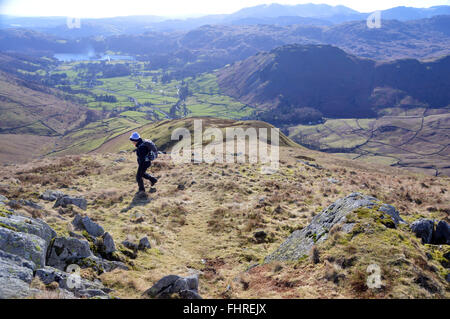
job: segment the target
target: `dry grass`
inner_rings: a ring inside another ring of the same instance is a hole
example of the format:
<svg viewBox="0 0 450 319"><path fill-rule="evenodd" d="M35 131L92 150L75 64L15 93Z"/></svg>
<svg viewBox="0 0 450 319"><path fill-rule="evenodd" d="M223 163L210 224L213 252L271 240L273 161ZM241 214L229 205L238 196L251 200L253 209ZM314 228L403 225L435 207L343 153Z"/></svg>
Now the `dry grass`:
<svg viewBox="0 0 450 319"><path fill-rule="evenodd" d="M259 266L245 272L249 266L261 261L295 230L306 226L314 215L338 199L356 191L375 196L399 209L401 216L409 222L422 217L448 220L450 179L443 177L438 178L405 172L398 169L364 165L301 149L281 148L283 162L279 172L273 175L261 175L258 165L242 164L191 164L175 165L163 154L149 170L161 178L156 186L157 192L149 194L149 201L137 201L132 198L137 189L135 178L135 154L120 154L128 160L113 166L117 154L96 154L87 156L47 159L42 162L12 167L0 174L0 193L11 199L38 199L40 193L47 189L59 189L69 194L88 198L88 210L84 213L100 223L115 239L116 245L132 235L135 240L148 235L152 248L145 252L139 252L130 271L117 270L99 275L104 284L113 290L113 295L122 298L141 298L141 294L160 278L168 274L187 275L193 272L200 272L200 294L205 298L326 298L357 297L356 291L363 290L363 278L368 257L377 255L383 265L394 261L392 256L380 253L382 246L372 247L373 251L363 250L374 238L355 237L355 241L349 241L338 227L331 229L326 246L317 246L310 257L293 264L285 263ZM394 265L387 267L386 286L378 295L365 292L368 298L401 297L408 293L413 297L430 296L420 285L442 281L439 273L430 272L426 265L438 266L434 261L427 261L424 252L416 253L408 247L405 252L399 247L386 246L392 251L404 254L420 272L404 269L404 276L396 276ZM75 211L70 208L62 210L52 208L53 202L38 201L45 207L40 214L59 234L66 235ZM323 169L317 169L298 162L296 156L314 158ZM268 240L257 244L253 239L254 233L261 230L268 234ZM376 234L391 245L396 234L383 232ZM84 276L91 279L98 274L85 271ZM340 184L332 184L327 180L331 177L340 180ZM179 184L185 184L184 190L177 189ZM426 262L425 266L418 258L419 254ZM21 207L18 211L32 215ZM420 273L430 280L419 277Z"/></svg>

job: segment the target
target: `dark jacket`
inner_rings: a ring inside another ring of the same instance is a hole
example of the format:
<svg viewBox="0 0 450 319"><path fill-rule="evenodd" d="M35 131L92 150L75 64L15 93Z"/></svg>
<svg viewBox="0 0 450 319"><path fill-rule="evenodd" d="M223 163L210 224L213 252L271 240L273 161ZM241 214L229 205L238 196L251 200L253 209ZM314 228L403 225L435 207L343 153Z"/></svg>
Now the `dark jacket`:
<svg viewBox="0 0 450 319"><path fill-rule="evenodd" d="M137 161L139 165L142 165L145 161L150 162L149 158L148 157L149 151L148 147L144 144L142 138L140 138L136 146Z"/></svg>

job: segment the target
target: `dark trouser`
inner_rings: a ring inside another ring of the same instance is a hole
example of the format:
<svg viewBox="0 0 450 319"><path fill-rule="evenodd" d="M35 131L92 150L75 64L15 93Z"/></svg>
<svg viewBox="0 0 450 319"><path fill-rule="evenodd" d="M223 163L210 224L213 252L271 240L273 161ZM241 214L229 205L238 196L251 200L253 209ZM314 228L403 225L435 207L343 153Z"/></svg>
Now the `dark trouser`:
<svg viewBox="0 0 450 319"><path fill-rule="evenodd" d="M151 163L152 162L145 162L141 164L140 164L138 168L136 176L136 180L138 184L139 187L139 191L145 191L144 182L143 183L143 178L150 180L152 182L153 182L157 179L145 171L150 167Z"/></svg>

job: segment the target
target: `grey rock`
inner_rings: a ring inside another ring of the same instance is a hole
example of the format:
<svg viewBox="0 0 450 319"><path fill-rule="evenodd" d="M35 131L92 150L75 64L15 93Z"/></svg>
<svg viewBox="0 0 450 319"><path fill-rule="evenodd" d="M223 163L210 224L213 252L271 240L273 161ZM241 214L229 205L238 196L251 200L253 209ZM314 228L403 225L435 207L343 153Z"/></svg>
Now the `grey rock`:
<svg viewBox="0 0 450 319"><path fill-rule="evenodd" d="M139 242L138 247L139 250L143 250L150 249L151 247L150 243L147 237L146 236L142 238L141 238Z"/></svg>
<svg viewBox="0 0 450 319"><path fill-rule="evenodd" d="M434 222L433 220L425 219L421 219L412 223L410 227L417 237L422 239L422 243L425 244L430 244L432 241L434 229Z"/></svg>
<svg viewBox="0 0 450 319"><path fill-rule="evenodd" d="M0 226L0 250L23 258L29 260L33 262L39 267L44 266L47 249L47 244L45 240L35 235L31 234L24 233L14 230Z"/></svg>
<svg viewBox="0 0 450 319"><path fill-rule="evenodd" d="M64 271L68 264L74 264L78 262L82 259L88 257L92 255L89 245L88 241L75 238L56 237L53 242L50 248L47 263L48 266L51 266Z"/></svg>
<svg viewBox="0 0 450 319"><path fill-rule="evenodd" d="M3 256L0 260L0 283L7 279L17 279L29 284L30 284L33 278L33 269L29 268L27 263L21 258L4 252L0 254Z"/></svg>
<svg viewBox="0 0 450 319"><path fill-rule="evenodd" d="M36 267L34 263L15 255L0 250L0 299L23 298L28 296L38 291L30 288L30 284L33 278L33 271Z"/></svg>
<svg viewBox="0 0 450 319"><path fill-rule="evenodd" d="M41 193L40 198L44 200L50 201L54 201L58 199L58 197L60 197L64 196L64 193L60 191L51 190L47 190L42 194Z"/></svg>
<svg viewBox="0 0 450 319"><path fill-rule="evenodd" d="M114 241L111 235L107 232L102 236L103 242L103 249L106 254L112 253L112 252L116 251L116 249Z"/></svg>
<svg viewBox="0 0 450 319"><path fill-rule="evenodd" d="M348 233L352 231L354 224L347 222L346 216L359 208L373 208L377 205L382 204L379 200L373 197L357 193L352 193L346 197L338 200L325 209L319 214L314 217L309 225L303 229L294 231L274 252L266 257L264 261L266 263L277 260L284 261L290 260L294 261L305 256L308 256L313 245L322 242L328 238L328 232L334 225L339 224L344 232ZM398 211L393 207L389 205L382 205L379 210L390 216L395 223L403 222L399 215Z"/></svg>
<svg viewBox="0 0 450 319"><path fill-rule="evenodd" d="M8 198L2 195L0 195L0 204L4 204L8 202L9 201Z"/></svg>
<svg viewBox="0 0 450 319"><path fill-rule="evenodd" d="M144 294L151 298L156 298L160 299L169 298L174 294L178 294L179 297L185 299L202 299L198 293L198 275L194 275L187 277L182 277L175 275L168 275L159 280L156 284L151 287L151 288L144 292Z"/></svg>
<svg viewBox="0 0 450 319"><path fill-rule="evenodd" d="M137 251L138 249L138 245L135 243L134 243L126 240L122 242L122 245L126 246L125 247L134 251Z"/></svg>
<svg viewBox="0 0 450 319"><path fill-rule="evenodd" d="M17 278L12 277L0 277L1 284L0 285L0 299L9 299L24 298L39 292L39 290L30 288L29 284Z"/></svg>
<svg viewBox="0 0 450 319"><path fill-rule="evenodd" d="M82 220L82 217L78 214L76 214L72 222L73 227L74 225L75 230L85 230Z"/></svg>
<svg viewBox="0 0 450 319"><path fill-rule="evenodd" d="M433 239L434 244L440 245L445 244L449 245L450 243L450 226L447 222L443 221L441 221L437 224Z"/></svg>
<svg viewBox="0 0 450 319"><path fill-rule="evenodd" d="M179 291L179 296L183 299L202 299L202 298L198 293L198 292L190 290Z"/></svg>
<svg viewBox="0 0 450 319"><path fill-rule="evenodd" d="M69 278L72 274L66 272L52 267L47 266L47 267L36 270L36 275L43 283L47 285L53 282L57 282L60 288L73 292L77 295L76 292L85 290L90 289L99 290L104 289L103 283L99 282L95 282L87 280L81 277L76 278L76 277ZM71 279L75 278L75 280Z"/></svg>
<svg viewBox="0 0 450 319"><path fill-rule="evenodd" d="M19 256L8 253L2 250L0 250L0 261L8 261L12 263L17 264L18 266L27 268L33 271L36 269L36 264L33 262L29 260L23 258Z"/></svg>
<svg viewBox="0 0 450 319"><path fill-rule="evenodd" d="M115 269L129 270L129 267L124 264L124 263L117 261L111 261L92 255L88 257L80 260L76 263L82 268L92 268L96 270L100 273L105 272L109 272Z"/></svg>
<svg viewBox="0 0 450 319"><path fill-rule="evenodd" d="M66 207L71 204L76 206L83 210L87 209L87 200L81 197L73 197L68 195L64 195L57 198L53 208L62 207Z"/></svg>
<svg viewBox="0 0 450 319"><path fill-rule="evenodd" d="M30 200L25 200L21 199L20 201L19 199L19 203L22 205L30 207L34 209L41 210L43 209L43 207L34 202Z"/></svg>
<svg viewBox="0 0 450 319"><path fill-rule="evenodd" d="M164 277L157 282L150 288L144 292L144 294L152 298L156 298L162 294L160 293L162 293L169 288L181 277L176 275L169 275Z"/></svg>
<svg viewBox="0 0 450 319"><path fill-rule="evenodd" d="M9 214L4 217L0 216L0 224L6 225L15 229L20 232L28 234L32 234L37 236L41 238L46 242L45 246L48 246L52 238L56 237L56 233L53 229L40 219L35 219L12 214Z"/></svg>
<svg viewBox="0 0 450 319"><path fill-rule="evenodd" d="M105 232L102 226L101 226L94 222L87 216L85 217L83 217L81 221L85 230L92 236L94 237L98 237L102 236Z"/></svg>
<svg viewBox="0 0 450 319"><path fill-rule="evenodd" d="M396 225L400 223L405 224L406 224L404 220L401 218L399 213L392 205L384 204L379 208L379 211L383 212L389 215L392 219Z"/></svg>
<svg viewBox="0 0 450 319"><path fill-rule="evenodd" d="M199 274L194 274L196 275L190 275L192 276L185 277L185 279L187 283L188 289L191 290L198 291L199 282L198 275Z"/></svg>
<svg viewBox="0 0 450 319"><path fill-rule="evenodd" d="M83 240L86 238L82 235L71 231L69 231L69 236L75 238Z"/></svg>

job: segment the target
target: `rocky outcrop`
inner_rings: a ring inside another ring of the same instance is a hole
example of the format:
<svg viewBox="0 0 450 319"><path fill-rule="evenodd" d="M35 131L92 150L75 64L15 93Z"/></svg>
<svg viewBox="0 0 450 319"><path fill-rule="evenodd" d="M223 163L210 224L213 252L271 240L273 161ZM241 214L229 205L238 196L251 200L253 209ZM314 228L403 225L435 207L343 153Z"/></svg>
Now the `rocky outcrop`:
<svg viewBox="0 0 450 319"><path fill-rule="evenodd" d="M110 292L110 289L104 287L100 281L95 281L95 282L87 280L79 276L73 277L73 275L55 268L49 267L45 267L36 271L36 275L44 284L48 285L54 282L58 283L59 288L71 291L76 297L95 297L93 296L109 297L107 293Z"/></svg>
<svg viewBox="0 0 450 319"><path fill-rule="evenodd" d="M31 261L38 266L44 266L46 257L47 245L46 241L38 236L33 234L23 233L12 227L8 226L0 226L0 250L23 258Z"/></svg>
<svg viewBox="0 0 450 319"><path fill-rule="evenodd" d="M169 299L173 298L192 299L201 299L201 297L198 293L198 275L194 275L186 277L182 277L175 275L169 275L164 277L157 282L143 294L148 297L158 299Z"/></svg>
<svg viewBox="0 0 450 319"><path fill-rule="evenodd" d="M64 271L68 265L73 264L77 264L80 260L85 258L91 256L90 246L88 241L75 238L56 237L54 240L49 250L47 265L54 267L60 270Z"/></svg>
<svg viewBox="0 0 450 319"><path fill-rule="evenodd" d="M450 226L447 222L443 221L439 221L435 228L435 221L428 219L419 219L411 224L410 228L415 234L419 238L421 238L423 244L436 244L434 245L450 244Z"/></svg>
<svg viewBox="0 0 450 319"><path fill-rule="evenodd" d="M329 230L334 226L339 224L343 232L348 233L353 229L355 223L347 221L347 216L358 209L367 208L379 214L382 221L387 227L395 227L399 223L404 223L396 209L392 206L381 202L376 198L358 193L353 193L348 196L338 200L313 218L310 224L303 229L294 231L280 247L271 254L265 258L264 262L266 263L277 260L284 261L294 261L309 254L312 247L317 244L327 239Z"/></svg>
<svg viewBox="0 0 450 319"><path fill-rule="evenodd" d="M105 288L100 281L91 282L78 276L77 286L67 284L72 278L69 267L92 268L100 273L118 268L127 270L129 268L123 263L116 260L107 260L95 255L91 249L91 243L83 238L65 237L56 237L55 231L42 220L17 215L14 211L8 210L2 206L0 213L0 298L19 298L28 297L41 291L30 287L31 282L36 275L44 284L49 285L55 282L61 298L75 298L83 297L108 298L109 289ZM111 234L98 231L101 227L87 217L81 219L82 225L96 234L102 233L103 237L99 238L105 254L111 256L116 249ZM95 246L93 250L98 251Z"/></svg>
<svg viewBox="0 0 450 319"><path fill-rule="evenodd" d="M52 239L57 234L47 224L40 220L17 215L10 211L3 209L0 215L0 298L21 298L39 292L39 290L30 288L30 284L33 278L34 272L37 268L45 267L48 246Z"/></svg>
<svg viewBox="0 0 450 319"><path fill-rule="evenodd" d="M38 290L30 288L30 284L33 278L33 272L37 266L33 262L7 252L0 250L0 298L5 299L23 297L29 296L30 294L39 292Z"/></svg>
<svg viewBox="0 0 450 319"><path fill-rule="evenodd" d="M64 196L64 193L60 191L51 190L47 190L42 194L40 195L40 199L42 199L48 201L55 201L60 197Z"/></svg>
<svg viewBox="0 0 450 319"><path fill-rule="evenodd" d="M102 239L102 244L103 250L105 254L109 254L115 251L116 251L116 249L114 241L111 235L107 232L103 234Z"/></svg>
<svg viewBox="0 0 450 319"><path fill-rule="evenodd" d="M139 250L143 250L150 249L151 247L150 243L147 237L146 236L142 238L139 241L138 248Z"/></svg>
<svg viewBox="0 0 450 319"><path fill-rule="evenodd" d="M41 238L46 242L45 246L49 245L51 239L55 237L56 235L55 231L43 221L38 219L29 218L18 215L11 214L7 214L4 216L0 216L0 224L8 226L20 232L28 234L32 234L37 236Z"/></svg>
<svg viewBox="0 0 450 319"><path fill-rule="evenodd" d="M434 221L432 220L425 219L421 219L412 223L410 227L412 231L416 234L417 237L422 239L422 243L431 243L433 235L434 229Z"/></svg>
<svg viewBox="0 0 450 319"><path fill-rule="evenodd" d="M74 205L78 207L83 210L87 210L87 202L85 198L79 197L75 197L68 195L62 195L64 196L59 196L56 200L55 204L54 204L53 208L62 207L67 207L67 205Z"/></svg>
<svg viewBox="0 0 450 319"><path fill-rule="evenodd" d="M441 221L437 223L436 229L434 235L434 242L439 245L441 244L445 244L449 245L450 243L450 226L447 222L443 221Z"/></svg>
<svg viewBox="0 0 450 319"><path fill-rule="evenodd" d="M73 221L72 220L72 225L78 230L84 230L90 235L94 237L98 237L102 236L105 232L102 226L92 221L88 216L82 217L80 215L76 215Z"/></svg>

